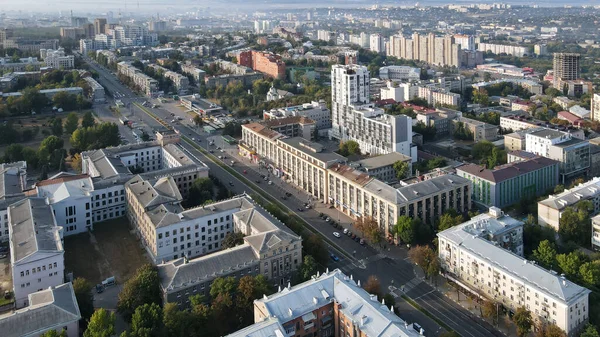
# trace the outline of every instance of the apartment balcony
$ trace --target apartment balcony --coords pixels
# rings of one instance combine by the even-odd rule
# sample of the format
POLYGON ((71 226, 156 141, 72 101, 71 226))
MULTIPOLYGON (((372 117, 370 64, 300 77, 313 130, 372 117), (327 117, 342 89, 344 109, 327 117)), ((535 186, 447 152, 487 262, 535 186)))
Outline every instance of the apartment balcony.
POLYGON ((314 322, 312 322, 304 324, 304 330, 306 331, 311 329, 315 326, 314 322))

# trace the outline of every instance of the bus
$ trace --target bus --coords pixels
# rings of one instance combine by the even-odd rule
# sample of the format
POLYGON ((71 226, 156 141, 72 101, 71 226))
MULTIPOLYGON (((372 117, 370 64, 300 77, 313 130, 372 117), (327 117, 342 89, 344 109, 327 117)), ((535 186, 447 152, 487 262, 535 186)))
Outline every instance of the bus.
POLYGON ((231 145, 237 144, 237 140, 236 139, 232 137, 227 135, 223 135, 222 137, 224 141, 231 145))

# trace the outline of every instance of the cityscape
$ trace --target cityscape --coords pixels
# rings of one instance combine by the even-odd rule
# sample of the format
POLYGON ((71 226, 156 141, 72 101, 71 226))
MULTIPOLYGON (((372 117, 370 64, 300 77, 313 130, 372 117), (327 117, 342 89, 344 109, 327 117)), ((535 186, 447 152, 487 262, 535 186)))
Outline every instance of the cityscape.
POLYGON ((4 0, 0 12, 0 337, 147 337, 170 336, 229 337, 600 337, 600 5, 592 1, 565 2, 327 1, 124 1, 82 2, 4 0))

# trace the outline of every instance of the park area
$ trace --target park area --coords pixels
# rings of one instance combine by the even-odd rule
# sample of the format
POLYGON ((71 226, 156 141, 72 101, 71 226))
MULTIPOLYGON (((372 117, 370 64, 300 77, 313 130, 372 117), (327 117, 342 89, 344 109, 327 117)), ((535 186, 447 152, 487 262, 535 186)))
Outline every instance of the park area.
POLYGON ((122 284, 134 275, 136 270, 141 266, 149 262, 145 251, 140 244, 135 235, 130 229, 127 217, 123 217, 95 224, 92 233, 88 233, 65 237, 64 241, 66 272, 72 272, 74 278, 82 277, 93 283, 98 283, 111 276, 115 276, 117 283, 122 284))

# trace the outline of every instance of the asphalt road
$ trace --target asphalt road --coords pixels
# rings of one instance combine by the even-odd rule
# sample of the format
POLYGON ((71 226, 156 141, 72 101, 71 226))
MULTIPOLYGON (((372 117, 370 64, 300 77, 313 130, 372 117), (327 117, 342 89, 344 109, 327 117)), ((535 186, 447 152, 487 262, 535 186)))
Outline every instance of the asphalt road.
MULTIPOLYGON (((314 202, 314 209, 298 211, 308 199, 307 195, 275 177, 270 178, 274 182, 271 186, 264 181, 253 186, 248 186, 186 142, 182 141, 181 146, 190 154, 206 164, 210 169, 211 174, 218 178, 236 194, 247 193, 260 189, 274 197, 309 223, 312 228, 323 235, 332 239, 334 246, 327 245, 330 251, 340 257, 340 261, 331 261, 330 268, 339 268, 364 283, 372 275, 377 276, 385 292, 391 290, 397 297, 397 308, 400 312, 400 316, 408 322, 418 322, 425 330, 425 336, 437 336, 445 330, 434 321, 407 303, 399 296, 405 294, 424 309, 464 337, 496 336, 500 337, 504 335, 450 300, 423 280, 416 269, 406 258, 407 254, 406 249, 393 247, 388 251, 381 252, 375 249, 363 246, 343 235, 340 239, 333 238, 332 231, 338 231, 318 216, 319 212, 327 214, 332 218, 351 230, 351 220, 336 210, 331 210, 318 202, 314 202), (288 190, 294 196, 283 201, 280 197, 288 190), (344 256, 340 251, 344 251, 350 258, 344 256), (231 181, 234 186, 228 186, 231 181)), ((172 120, 171 113, 182 116, 183 120, 173 125, 185 136, 196 139, 199 146, 211 149, 206 139, 212 136, 192 125, 184 110, 167 106, 149 110, 159 118, 167 122, 172 120)), ((99 81, 113 92, 115 90, 125 95, 122 99, 124 103, 140 102, 146 99, 137 97, 104 69, 92 66, 101 74, 99 81)), ((242 173, 245 169, 247 178, 252 182, 260 178, 260 173, 251 165, 236 157, 233 168, 242 173)), ((132 113, 150 127, 158 130, 164 126, 136 106, 132 104, 132 113)), ((235 155, 235 150, 229 149, 225 152, 228 158, 223 161, 228 164, 235 155)), ((222 145, 215 141, 215 147, 222 145)))

